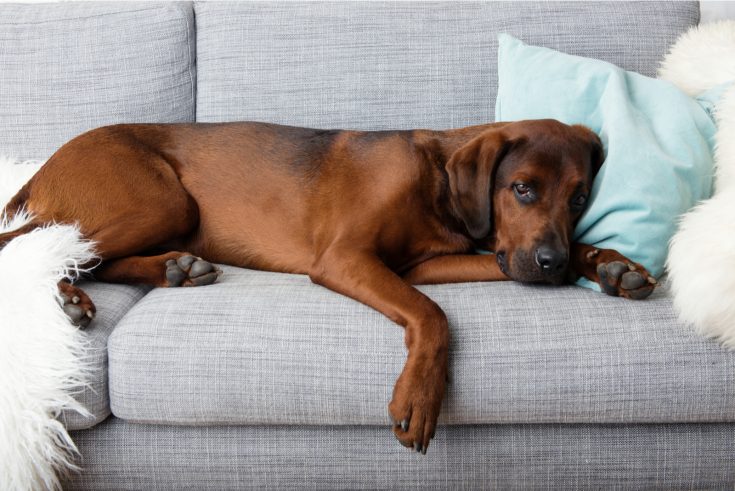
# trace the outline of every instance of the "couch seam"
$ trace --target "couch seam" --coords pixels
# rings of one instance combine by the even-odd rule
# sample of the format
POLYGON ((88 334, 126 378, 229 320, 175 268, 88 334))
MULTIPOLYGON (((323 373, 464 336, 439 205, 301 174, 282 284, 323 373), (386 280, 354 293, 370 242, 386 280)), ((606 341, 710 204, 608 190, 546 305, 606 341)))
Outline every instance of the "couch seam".
MULTIPOLYGON (((191 89, 192 115, 193 117, 192 122, 196 122, 197 102, 196 98, 197 94, 196 85, 194 74, 197 68, 196 61, 197 61, 196 50, 192 50, 191 39, 192 30, 196 36, 196 30, 191 26, 187 15, 179 9, 179 13, 183 13, 183 22, 185 23, 187 34, 187 57, 189 62, 187 70, 189 74, 191 89)), ((193 2, 187 2, 186 6, 190 9, 192 16, 193 22, 195 18, 195 11, 193 2)))
POLYGON ((163 5, 160 4, 153 7, 131 10, 125 10, 114 12, 108 12, 86 16, 70 17, 36 21, 20 22, 0 22, 0 26, 15 26, 34 25, 61 22, 83 20, 115 15, 119 15, 157 10, 160 10, 163 5))

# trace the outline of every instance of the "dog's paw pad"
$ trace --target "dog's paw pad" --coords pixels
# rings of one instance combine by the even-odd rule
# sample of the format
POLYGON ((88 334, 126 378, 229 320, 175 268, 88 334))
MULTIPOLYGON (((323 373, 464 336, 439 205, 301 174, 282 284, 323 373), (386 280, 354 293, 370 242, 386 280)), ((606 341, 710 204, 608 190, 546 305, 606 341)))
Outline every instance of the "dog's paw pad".
POLYGON ((71 295, 61 293, 62 303, 62 307, 64 312, 73 324, 83 329, 89 326, 89 325, 94 318, 96 313, 96 309, 90 299, 83 293, 71 295))
POLYGON ((200 259, 193 262, 189 271, 189 276, 192 278, 201 276, 211 272, 214 270, 214 265, 206 261, 200 259))
POLYGON ((186 286, 201 286, 213 284, 222 273, 220 269, 211 263, 200 258, 190 255, 184 255, 175 260, 171 259, 166 262, 166 279, 169 287, 186 286))
POLYGON ((619 296, 636 300, 644 299, 652 293, 657 283, 657 281, 642 268, 634 264, 621 261, 611 261, 611 262, 598 264, 597 271, 600 286, 605 293, 612 296, 619 296))
POLYGON ((643 275, 636 271, 628 271, 623 273, 621 277, 620 287, 626 290, 632 290, 637 289, 646 284, 647 282, 643 275))
POLYGON ((166 279, 169 287, 174 287, 181 286, 188 276, 185 270, 182 269, 178 264, 176 260, 171 259, 166 262, 166 279))
POLYGON ((623 275, 624 273, 629 271, 628 265, 623 262, 619 261, 613 261, 606 265, 607 272, 609 276, 616 279, 623 275))
POLYGON ((194 256, 190 255, 185 255, 178 258, 175 262, 182 270, 187 271, 198 258, 194 256))

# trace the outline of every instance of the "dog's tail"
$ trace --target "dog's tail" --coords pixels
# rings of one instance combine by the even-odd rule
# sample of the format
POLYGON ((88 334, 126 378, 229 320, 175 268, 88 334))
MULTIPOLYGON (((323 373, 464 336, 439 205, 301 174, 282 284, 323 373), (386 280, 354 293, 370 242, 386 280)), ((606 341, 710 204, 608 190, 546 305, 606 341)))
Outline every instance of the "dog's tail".
POLYGON ((14 164, 11 160, 3 163, 0 157, 0 164, 12 163, 12 166, 0 165, 0 171, 5 171, 0 176, 0 205, 7 202, 5 206, 0 209, 0 251, 11 240, 18 236, 29 232, 40 225, 34 221, 32 214, 28 211, 26 206, 30 195, 30 183, 28 182, 40 167, 39 165, 14 164))
POLYGON ((0 215, 0 252, 12 239, 29 232, 39 227, 39 225, 25 207, 27 196, 26 188, 24 187, 5 207, 0 215))

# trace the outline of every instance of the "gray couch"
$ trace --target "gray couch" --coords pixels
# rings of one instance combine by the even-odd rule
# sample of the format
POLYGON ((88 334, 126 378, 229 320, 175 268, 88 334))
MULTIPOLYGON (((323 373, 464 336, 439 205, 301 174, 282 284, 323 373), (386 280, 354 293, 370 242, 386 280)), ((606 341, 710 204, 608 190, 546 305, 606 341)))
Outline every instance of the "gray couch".
MULTIPOLYGON (((386 406, 405 357, 402 330, 372 309, 310 283, 307 277, 223 267, 225 275, 216 285, 190 289, 156 289, 86 282, 83 286, 97 304, 99 314, 88 330, 96 372, 90 386, 78 395, 93 416, 61 415, 82 453, 82 472, 67 479, 69 489, 400 488, 693 488, 732 489, 735 484, 735 356, 677 323, 665 285, 645 302, 630 302, 579 288, 490 283, 427 286, 420 288, 446 309, 452 330, 451 377, 437 434, 426 457, 410 452, 396 442, 390 430, 386 406)), ((451 128, 492 121, 496 89, 496 33, 510 32, 527 42, 603 59, 652 77, 669 44, 699 19, 698 3, 216 3, 66 3, 47 5, 0 5, 0 152, 22 158, 47 158, 61 143, 84 130, 109 123, 256 120, 324 128, 451 128)))

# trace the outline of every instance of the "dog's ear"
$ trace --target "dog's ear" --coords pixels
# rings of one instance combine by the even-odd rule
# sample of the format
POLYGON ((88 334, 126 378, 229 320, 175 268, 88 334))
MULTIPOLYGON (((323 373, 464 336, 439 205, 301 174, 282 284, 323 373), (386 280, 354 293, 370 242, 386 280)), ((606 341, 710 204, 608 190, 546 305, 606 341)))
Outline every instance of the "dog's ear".
POLYGON ((591 152, 591 157, 590 159, 592 175, 592 180, 597 175, 605 159, 604 148, 600 138, 596 133, 587 127, 582 125, 573 125, 573 127, 582 132, 585 138, 590 142, 591 152))
POLYGON ((600 168, 605 161, 605 150, 602 145, 602 141, 598 135, 594 131, 590 131, 592 134, 592 154, 590 160, 591 165, 592 163, 592 178, 593 180, 599 171, 600 173, 600 168))
POLYGON ((596 133, 592 132, 592 147, 591 156, 592 174, 593 178, 597 175, 603 163, 604 163, 605 157, 603 145, 599 137, 596 133))
POLYGON ((491 229, 491 213, 493 184, 496 168, 508 152, 510 145, 509 141, 500 129, 489 129, 455 151, 450 157, 446 164, 453 207, 455 212, 465 225, 470 235, 476 240, 487 236, 491 229))

